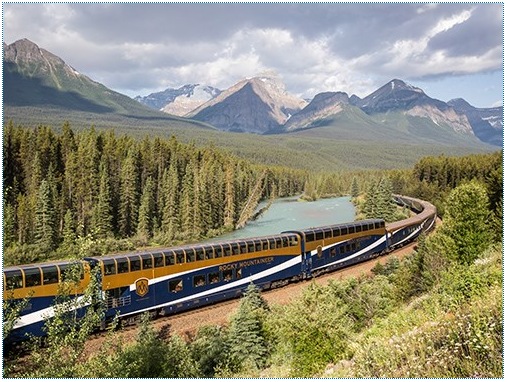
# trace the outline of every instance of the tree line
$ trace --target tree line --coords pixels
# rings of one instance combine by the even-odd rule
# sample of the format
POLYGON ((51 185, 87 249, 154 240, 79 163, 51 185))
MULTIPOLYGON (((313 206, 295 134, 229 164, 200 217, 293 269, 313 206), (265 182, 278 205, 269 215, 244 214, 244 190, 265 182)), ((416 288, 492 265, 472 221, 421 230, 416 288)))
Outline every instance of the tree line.
POLYGON ((167 139, 145 137, 140 141, 127 136, 117 136, 113 131, 97 132, 94 128, 75 133, 68 122, 64 124, 60 134, 47 126, 39 126, 34 129, 15 127, 10 122, 3 130, 3 197, 4 263, 24 263, 58 257, 68 257, 90 242, 89 251, 101 253, 113 250, 131 249, 135 246, 153 244, 167 245, 202 238, 233 229, 240 219, 245 219, 245 214, 254 209, 260 199, 294 195, 302 191, 307 175, 306 171, 256 165, 230 155, 212 146, 199 148, 192 144, 183 144, 174 137, 167 139))

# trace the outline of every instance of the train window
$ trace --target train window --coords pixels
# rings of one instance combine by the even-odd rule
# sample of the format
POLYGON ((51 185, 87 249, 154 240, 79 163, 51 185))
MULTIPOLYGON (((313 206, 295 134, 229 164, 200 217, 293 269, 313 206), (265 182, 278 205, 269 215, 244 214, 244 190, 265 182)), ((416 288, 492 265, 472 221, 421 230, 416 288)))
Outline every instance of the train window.
POLYGON ((328 229, 324 231, 324 238, 331 238, 332 236, 332 231, 329 229, 328 229))
POLYGON ((214 251, 215 255, 215 258, 219 258, 222 257, 222 248, 219 246, 213 246, 214 251))
POLYGON ((77 267, 79 268, 79 272, 80 272, 79 276, 81 280, 84 279, 84 269, 83 264, 79 262, 74 262, 76 263, 59 264, 58 266, 60 270, 60 277, 61 279, 67 276, 67 273, 71 272, 77 267), (71 269, 71 271, 68 270, 71 269))
POLYGON ((359 226, 356 226, 356 232, 359 232, 366 231, 366 227, 361 225, 357 225, 359 226))
POLYGON ((226 270, 222 272, 223 276, 223 280, 227 282, 232 280, 233 278, 233 270, 226 270))
POLYGON ((262 250, 266 251, 267 250, 269 249, 269 243, 266 239, 266 241, 262 241, 262 250))
POLYGON ((247 248, 246 243, 240 243, 240 246, 241 254, 243 254, 247 253, 247 248))
POLYGON ((174 253, 171 251, 166 251, 168 252, 164 252, 165 258, 165 265, 168 266, 173 265, 175 264, 174 253))
POLYGON ((104 270, 104 274, 107 275, 115 275, 116 273, 116 264, 114 259, 106 259, 108 260, 103 260, 104 270))
POLYGON ((380 223, 381 228, 385 227, 385 223, 386 222, 382 221, 380 223))
POLYGON ((255 251, 258 252, 262 251, 262 244, 259 240, 259 242, 256 242, 255 245, 255 251))
POLYGON ((247 242, 248 248, 248 252, 251 253, 255 252, 255 246, 254 242, 247 242))
POLYGON ((284 248, 289 246, 289 241, 288 237, 283 237, 282 240, 282 245, 284 248))
POLYGON ((240 254, 240 250, 239 245, 238 243, 235 243, 231 244, 231 245, 233 252, 234 255, 238 255, 240 254))
POLYGON ((315 237, 316 240, 322 240, 324 237, 324 235, 322 231, 318 231, 320 232, 316 232, 315 237))
POLYGON ((340 229, 338 228, 334 228, 332 232, 333 232, 333 237, 336 237, 340 235, 340 229))
POLYGON ((370 223, 368 226, 369 231, 370 230, 373 230, 374 225, 372 224, 374 223, 370 223))
POLYGON ((188 247, 185 251, 186 257, 186 261, 187 263, 194 262, 196 259, 196 255, 193 249, 188 249, 188 247))
POLYGON ((276 244, 275 239, 269 239, 269 243, 270 249, 274 249, 276 248, 276 244))
POLYGON ((351 250, 351 245, 349 244, 348 243, 345 247, 345 252, 350 252, 351 250))
POLYGON ((276 244, 276 248, 278 249, 282 248, 282 239, 280 238, 275 238, 276 244))
POLYGON ((23 287, 23 279, 22 274, 20 270, 13 270, 9 271, 4 272, 6 280, 6 289, 9 290, 14 289, 18 289, 23 287))
POLYGON ((355 251, 356 249, 356 243, 351 243, 351 251, 355 251))
POLYGON ((25 287, 32 287, 41 285, 41 273, 39 268, 27 268, 29 269, 24 269, 25 279, 25 287))
POLYGON ((209 273, 208 276, 209 284, 214 284, 219 282, 220 281, 219 272, 209 273))
POLYGON ((336 247, 332 248, 330 250, 330 256, 332 257, 336 256, 336 247))
MULTIPOLYGON (((195 248, 196 257, 197 261, 201 261, 205 259, 204 249, 202 248, 195 248)), ((189 251, 187 249, 187 257, 189 251)))
POLYGON ((377 229, 381 228, 380 222, 375 222, 375 229, 377 229))
POLYGON ((214 257, 213 252, 213 248, 209 247, 208 246, 205 250, 205 254, 207 260, 215 258, 214 257))
POLYGON ((224 257, 227 257, 231 255, 231 249, 229 244, 225 244, 223 245, 224 253, 224 257))
POLYGON ((44 285, 58 283, 58 270, 56 266, 45 266, 47 267, 42 267, 43 277, 43 281, 44 285))
POLYGON ((132 256, 128 258, 130 263, 130 271, 132 272, 141 270, 141 262, 139 257, 137 256, 132 256))
POLYGON ((204 275, 198 275, 193 277, 193 283, 194 287, 201 287, 206 285, 206 276, 204 275))
POLYGON ((340 233, 340 235, 347 235, 348 233, 348 232, 347 228, 341 228, 340 233))
POLYGON ((175 293, 183 290, 183 280, 181 279, 176 279, 168 282, 168 288, 170 293, 175 293))
POLYGON ((296 236, 290 236, 289 239, 289 245, 292 246, 297 246, 298 244, 298 237, 296 236))
POLYGON ((348 234, 352 234, 355 233, 355 230, 353 226, 352 227, 348 227, 348 234))
POLYGON ((236 269, 236 279, 240 279, 242 276, 242 269, 240 268, 241 269, 236 269))
POLYGON ((153 260, 150 254, 146 254, 148 255, 143 255, 141 256, 142 260, 143 270, 146 269, 152 269, 153 267, 153 260))
POLYGON ((311 242, 311 241, 315 241, 315 234, 313 233, 306 233, 306 241, 311 242))
POLYGON ((155 253, 153 254, 152 254, 154 261, 154 267, 161 267, 164 265, 164 261, 163 254, 161 253, 155 253))
POLYGON ((129 272, 129 268, 127 259, 123 258, 121 258, 116 260, 117 264, 117 268, 118 274, 124 273, 128 273, 129 272))
POLYGON ((345 252, 345 248, 344 246, 340 246, 339 248, 339 252, 340 254, 344 254, 345 252))

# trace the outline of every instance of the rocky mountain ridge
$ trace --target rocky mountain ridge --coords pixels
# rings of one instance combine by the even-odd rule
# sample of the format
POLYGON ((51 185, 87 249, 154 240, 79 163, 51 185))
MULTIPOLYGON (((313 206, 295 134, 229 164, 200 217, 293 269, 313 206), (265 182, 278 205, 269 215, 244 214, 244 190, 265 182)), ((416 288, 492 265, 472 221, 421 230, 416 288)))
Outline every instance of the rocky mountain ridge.
POLYGON ((210 124, 222 130, 230 131, 256 133, 264 133, 278 129, 294 114, 306 106, 306 101, 290 94, 286 91, 284 85, 279 78, 272 74, 268 74, 243 80, 227 89, 217 96, 186 115, 187 117, 196 119, 210 124))

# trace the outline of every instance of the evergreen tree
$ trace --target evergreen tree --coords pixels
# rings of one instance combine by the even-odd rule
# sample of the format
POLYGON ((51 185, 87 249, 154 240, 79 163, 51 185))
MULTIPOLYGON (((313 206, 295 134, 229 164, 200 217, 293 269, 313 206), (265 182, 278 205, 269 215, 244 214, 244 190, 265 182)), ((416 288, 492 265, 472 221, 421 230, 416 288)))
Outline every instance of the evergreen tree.
POLYGON ((152 237, 153 231, 153 218, 155 206, 154 191, 154 186, 153 181, 151 176, 147 178, 145 186, 141 197, 139 211, 139 217, 137 229, 137 234, 141 237, 146 240, 152 237))
POLYGON ((113 234, 113 229, 112 200, 109 182, 109 175, 107 170, 107 166, 104 160, 102 160, 100 166, 100 183, 98 199, 94 208, 93 219, 94 235, 98 238, 102 238, 111 237, 113 234))
POLYGON ((16 242, 15 219, 15 211, 13 206, 7 203, 4 198, 3 205, 3 247, 4 249, 10 246, 16 242))
POLYGON ((63 237, 63 241, 62 246, 65 250, 71 250, 75 249, 76 241, 77 237, 76 234, 75 219, 70 209, 67 209, 64 219, 63 237))
POLYGON ((42 180, 36 205, 35 218, 35 242, 40 245, 41 249, 45 251, 53 251, 57 246, 57 226, 56 213, 53 202, 52 187, 46 180, 42 180))
POLYGON ((461 185, 452 191, 447 200, 445 212, 445 224, 444 229, 445 233, 453 239, 456 245, 457 256, 459 261, 464 264, 471 264, 487 247, 490 244, 491 234, 489 223, 490 213, 488 209, 488 197, 485 187, 477 181, 473 181, 461 185))
POLYGON ((351 187, 351 191, 350 192, 352 197, 355 198, 358 196, 359 196, 359 192, 360 192, 356 177, 354 177, 352 183, 351 187))
POLYGON ((121 182, 119 215, 119 222, 120 232, 123 237, 129 237, 134 233, 137 226, 138 216, 139 186, 139 176, 137 164, 137 151, 135 148, 131 148, 128 153, 127 157, 124 162, 122 167, 120 176, 121 182))
POLYGON ((263 322, 264 313, 268 310, 268 305, 262 297, 258 288, 254 285, 250 283, 240 303, 238 310, 231 323, 229 337, 229 346, 231 358, 239 365, 243 365, 254 366, 258 368, 264 366, 268 352, 268 345, 264 335, 263 322))
POLYGON ((180 208, 179 204, 180 190, 178 174, 176 165, 172 162, 168 170, 164 171, 162 180, 163 198, 162 223, 162 234, 171 241, 173 239, 180 228, 180 223, 179 214, 180 208))

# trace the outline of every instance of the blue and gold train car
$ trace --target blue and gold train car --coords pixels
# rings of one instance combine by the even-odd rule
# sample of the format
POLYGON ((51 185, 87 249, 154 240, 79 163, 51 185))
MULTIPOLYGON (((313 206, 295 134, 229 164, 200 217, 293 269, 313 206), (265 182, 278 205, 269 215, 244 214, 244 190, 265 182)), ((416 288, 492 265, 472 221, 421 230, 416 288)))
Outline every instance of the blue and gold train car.
POLYGON ((26 339, 26 332, 38 337, 44 335, 44 319, 54 315, 53 307, 56 297, 61 291, 62 281, 66 272, 71 269, 78 269, 78 281, 72 284, 72 289, 65 292, 79 300, 90 282, 90 264, 85 261, 62 261, 56 262, 6 267, 3 272, 3 301, 19 302, 24 299, 29 299, 23 305, 24 309, 20 312, 20 316, 14 326, 10 338, 13 342, 26 339))
POLYGON ((261 287, 267 289, 275 282, 282 279, 290 279, 299 277, 301 266, 301 241, 298 234, 287 234, 269 236, 209 244, 178 247, 131 254, 104 256, 96 259, 101 269, 102 277, 102 288, 105 293, 107 310, 106 316, 111 318, 117 315, 125 320, 136 317, 140 312, 151 311, 160 314, 166 314, 181 311, 237 296, 252 282, 261 287))

